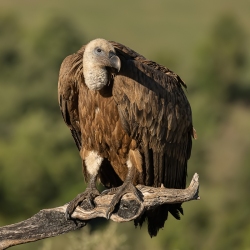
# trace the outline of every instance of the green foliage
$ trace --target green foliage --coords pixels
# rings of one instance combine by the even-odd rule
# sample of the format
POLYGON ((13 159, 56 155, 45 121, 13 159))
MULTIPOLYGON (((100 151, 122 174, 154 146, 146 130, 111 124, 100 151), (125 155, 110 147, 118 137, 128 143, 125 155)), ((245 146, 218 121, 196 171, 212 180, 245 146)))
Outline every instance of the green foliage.
POLYGON ((36 38, 34 49, 34 53, 40 58, 40 63, 47 69, 46 65, 49 65, 52 72, 57 71, 62 61, 66 56, 75 52, 80 48, 83 43, 83 38, 80 32, 66 19, 60 16, 53 16, 48 19, 45 25, 42 29, 38 34, 36 38))
POLYGON ((61 117, 57 102, 57 81, 60 64, 65 56, 76 51, 81 45, 84 37, 78 33, 67 19, 58 17, 49 20, 42 27, 38 37, 32 40, 32 45, 26 51, 22 50, 25 43, 21 30, 21 25, 13 15, 6 15, 0 17, 0 30, 2 37, 0 45, 0 51, 4 52, 0 63, 3 73, 0 77, 0 87, 6 91, 0 91, 0 97, 4 104, 0 108, 1 121, 0 126, 0 149, 0 186, 1 190, 8 190, 8 192, 0 192, 1 202, 0 213, 6 214, 5 221, 11 220, 17 217, 30 215, 44 206, 50 206, 63 199, 67 200, 74 195, 74 186, 78 186, 83 183, 81 173, 81 163, 75 146, 69 132, 65 126, 61 117), (12 57, 19 59, 11 59, 9 55, 16 55, 12 57), (10 76, 7 83, 6 75, 10 76), (10 74, 12 70, 16 74, 10 74), (13 178, 14 175, 19 179, 13 178))
POLYGON ((20 45, 18 42, 20 39, 21 33, 21 29, 14 15, 1 15, 0 18, 0 55, 1 79, 6 79, 6 77, 13 77, 13 72, 15 76, 15 70, 17 70, 18 66, 18 65, 21 61, 21 57, 22 57, 20 49, 20 45))
MULTIPOLYGON (((95 231, 91 231, 89 227, 87 227, 75 234, 68 234, 66 237, 68 241, 69 245, 69 250, 107 250, 105 249, 114 250, 118 249, 123 250, 131 249, 128 246, 128 241, 127 237, 124 233, 119 235, 114 236, 117 230, 117 224, 113 223, 106 227, 101 230, 95 231)), ((51 241, 44 242, 43 246, 38 250, 44 250, 61 249, 64 247, 59 241, 55 242, 51 241)))
POLYGON ((211 34, 206 44, 200 47, 197 60, 196 73, 194 77, 194 84, 192 87, 192 94, 195 100, 198 104, 193 114, 195 127, 199 133, 202 133, 202 136, 197 143, 198 144, 197 157, 201 160, 206 160, 206 156, 203 152, 208 152, 211 140, 209 140, 213 135, 217 137, 218 126, 226 121, 230 113, 230 106, 236 102, 249 103, 250 97, 250 87, 245 85, 245 74, 244 74, 247 64, 247 56, 246 37, 245 33, 235 17, 227 14, 220 17, 213 27, 210 33, 211 34))
POLYGON ((226 15, 221 17, 212 30, 210 39, 206 47, 203 47, 200 52, 200 58, 203 63, 199 62, 198 74, 196 78, 199 82, 196 86, 207 94, 211 95, 220 102, 222 98, 228 101, 242 97, 237 95, 237 92, 233 91, 232 85, 233 86, 237 85, 239 89, 243 83, 243 75, 247 60, 246 51, 246 35, 234 17, 230 15, 226 15))

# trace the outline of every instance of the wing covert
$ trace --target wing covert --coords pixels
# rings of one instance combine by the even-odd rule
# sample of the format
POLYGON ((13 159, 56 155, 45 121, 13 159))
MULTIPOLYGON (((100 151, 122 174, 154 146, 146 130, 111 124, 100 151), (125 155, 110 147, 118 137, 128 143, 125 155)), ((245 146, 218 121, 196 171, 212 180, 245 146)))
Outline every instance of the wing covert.
POLYGON ((114 44, 122 63, 121 72, 114 78, 113 95, 118 107, 120 117, 124 128, 128 134, 140 144, 141 150, 145 158, 145 184, 159 186, 163 183, 166 187, 179 188, 185 188, 187 167, 187 161, 190 156, 192 141, 192 130, 193 132, 191 109, 188 101, 182 88, 186 86, 180 77, 165 67, 146 59, 135 52, 121 45, 114 44))
POLYGON ((79 54, 74 54, 65 58, 63 62, 60 69, 58 85, 58 96, 59 106, 64 120, 67 125, 70 129, 72 135, 79 150, 81 149, 81 134, 79 124, 78 101, 78 80, 77 73, 74 69, 79 69, 79 65, 74 64, 79 61, 79 54))

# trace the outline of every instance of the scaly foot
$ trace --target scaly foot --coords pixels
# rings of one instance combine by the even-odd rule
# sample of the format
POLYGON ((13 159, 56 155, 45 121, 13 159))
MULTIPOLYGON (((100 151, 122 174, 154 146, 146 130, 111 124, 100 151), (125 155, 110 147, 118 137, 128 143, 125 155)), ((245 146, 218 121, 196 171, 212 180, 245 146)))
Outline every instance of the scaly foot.
POLYGON ((99 196, 100 194, 100 192, 95 188, 86 188, 86 190, 82 193, 79 194, 71 201, 69 203, 66 210, 65 216, 67 220, 72 218, 71 217, 71 216, 78 205, 85 200, 87 201, 91 209, 92 207, 92 210, 95 206, 94 201, 95 197, 99 196))
POLYGON ((142 195, 140 191, 130 182, 124 182, 120 187, 108 189, 103 191, 101 194, 102 195, 110 195, 115 194, 111 202, 106 214, 106 217, 109 219, 116 206, 119 202, 123 195, 124 195, 127 193, 133 193, 138 201, 141 203, 143 202, 142 195))

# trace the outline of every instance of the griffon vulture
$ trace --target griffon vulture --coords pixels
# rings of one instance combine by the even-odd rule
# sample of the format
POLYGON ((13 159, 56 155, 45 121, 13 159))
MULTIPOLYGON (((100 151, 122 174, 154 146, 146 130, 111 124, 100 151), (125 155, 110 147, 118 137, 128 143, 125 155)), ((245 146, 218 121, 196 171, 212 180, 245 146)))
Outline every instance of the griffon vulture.
MULTIPOLYGON (((134 193, 138 200, 143 201, 135 185, 140 184, 156 187, 163 185, 167 188, 173 188, 184 189, 186 185, 187 163, 191 153, 193 130, 191 110, 189 103, 182 88, 186 86, 179 76, 167 68, 147 59, 124 45, 114 42, 110 42, 103 39, 95 39, 85 45, 77 52, 65 58, 60 69, 58 87, 59 103, 63 118, 70 130, 80 153, 82 161, 84 177, 88 185, 85 191, 70 202, 67 208, 66 215, 69 219, 76 206, 86 199, 94 207, 93 199, 100 194, 96 187, 97 178, 107 189, 104 194, 115 194, 107 214, 108 219, 123 195, 128 192, 134 193)), ((163 227, 169 212, 178 220, 183 212, 181 204, 173 204, 169 205, 162 205, 145 213, 141 218, 135 220, 135 225, 142 225, 146 218, 148 222, 148 231, 151 236, 156 236, 159 229, 163 227)))

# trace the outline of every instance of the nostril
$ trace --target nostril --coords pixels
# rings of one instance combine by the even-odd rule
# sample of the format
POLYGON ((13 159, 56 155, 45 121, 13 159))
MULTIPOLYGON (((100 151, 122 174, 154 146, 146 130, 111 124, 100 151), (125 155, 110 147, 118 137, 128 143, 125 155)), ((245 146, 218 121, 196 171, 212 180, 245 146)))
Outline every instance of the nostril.
POLYGON ((111 57, 116 55, 115 52, 111 51, 109 51, 109 58, 111 58, 111 57))

